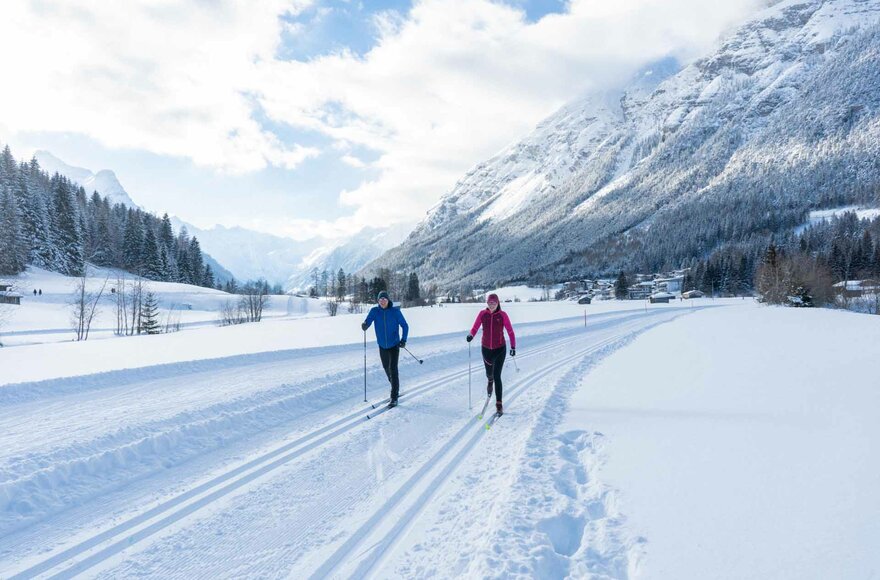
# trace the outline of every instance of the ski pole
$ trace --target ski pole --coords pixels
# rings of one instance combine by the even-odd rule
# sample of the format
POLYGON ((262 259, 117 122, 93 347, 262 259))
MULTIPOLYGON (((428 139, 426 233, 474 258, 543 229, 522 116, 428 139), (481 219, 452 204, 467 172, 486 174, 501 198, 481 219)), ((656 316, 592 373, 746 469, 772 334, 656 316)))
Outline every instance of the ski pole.
POLYGON ((367 402, 367 357, 366 334, 365 329, 363 333, 364 337, 364 402, 367 402))
POLYGON ((468 376, 469 398, 469 410, 472 410, 471 396, 471 344, 472 343, 468 342, 468 376))
POLYGON ((514 356, 510 357, 512 358, 515 366, 516 372, 519 372, 520 370, 516 361, 516 357, 514 356))
POLYGON ((403 349, 407 351, 413 358, 419 362, 419 364, 423 364, 423 360, 418 358, 409 351, 407 347, 404 346, 403 349))

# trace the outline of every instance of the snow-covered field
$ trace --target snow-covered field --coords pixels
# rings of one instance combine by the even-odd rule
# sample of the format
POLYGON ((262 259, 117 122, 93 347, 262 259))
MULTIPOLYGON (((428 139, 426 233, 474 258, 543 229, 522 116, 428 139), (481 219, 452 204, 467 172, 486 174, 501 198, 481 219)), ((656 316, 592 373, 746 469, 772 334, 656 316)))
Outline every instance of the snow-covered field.
MULTIPOLYGON (((8 319, 0 328, 0 341, 5 346, 72 341, 76 336, 71 327, 71 307, 76 279, 30 266, 25 274, 15 277, 2 279, 14 285, 16 292, 22 295, 22 305, 7 308, 8 319), (34 290, 42 290, 42 295, 34 295, 34 290)), ((151 281, 146 283, 146 290, 152 291, 158 297, 160 310, 159 322, 162 327, 178 324, 183 329, 217 325, 221 308, 228 301, 235 301, 237 297, 220 291, 183 284, 151 281)), ((97 292, 106 281, 105 293, 101 301, 98 314, 92 325, 89 340, 115 337, 116 320, 115 304, 110 289, 117 284, 117 271, 91 267, 86 287, 97 292)), ((326 316, 320 301, 290 296, 272 296, 264 314, 266 318, 294 318, 310 316, 326 316)))
MULTIPOLYGON (((401 353, 402 405, 394 410, 364 404, 364 346, 359 315, 317 318, 279 318, 252 325, 198 328, 175 334, 0 348, 0 577, 293 577, 525 577, 814 578, 868 576, 880 570, 872 548, 879 541, 880 471, 869 452, 878 435, 877 318, 838 312, 770 309, 742 300, 701 300, 665 305, 610 301, 584 307, 569 303, 504 303, 517 329, 518 356, 504 366, 506 414, 490 428, 476 416, 485 398, 479 351, 462 340, 479 307, 460 305, 405 310, 412 329, 408 346, 425 364, 401 353)), ((367 399, 379 403, 389 394, 371 334, 367 336, 367 399)))

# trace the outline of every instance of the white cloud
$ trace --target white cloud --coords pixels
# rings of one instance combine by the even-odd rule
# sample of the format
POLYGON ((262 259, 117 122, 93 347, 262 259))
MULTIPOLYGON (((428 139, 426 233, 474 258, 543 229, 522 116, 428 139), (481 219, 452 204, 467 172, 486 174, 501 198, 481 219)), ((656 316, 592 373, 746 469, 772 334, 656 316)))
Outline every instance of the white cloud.
POLYGON ((405 21, 385 15, 378 18, 383 36, 377 46, 366 55, 334 54, 307 62, 270 62, 258 97, 265 111, 273 118, 318 131, 348 143, 370 147, 381 153, 374 166, 382 171, 377 179, 341 194, 340 203, 355 210, 353 225, 417 219, 472 166, 522 135, 564 103, 590 89, 619 83, 645 62, 671 54, 687 60, 709 49, 721 30, 745 16, 756 4, 751 0, 718 4, 697 0, 572 0, 566 13, 551 15, 529 24, 519 9, 483 0, 423 0, 417 3, 405 21))
POLYGON ((288 147, 254 120, 254 105, 250 96, 262 64, 273 59, 283 27, 278 15, 300 11, 307 3, 301 0, 271 0, 255 3, 244 0, 204 3, 139 0, 122 2, 43 0, 36 2, 20 2, 5 4, 0 22, 0 50, 4 55, 4 74, 15 81, 17 89, 0 91, 0 109, 10 130, 68 132, 87 134, 109 147, 141 149, 160 154, 192 158, 195 163, 234 172, 258 170, 269 164, 293 168, 318 150, 295 146, 288 147))
MULTIPOLYGON (((302 62, 275 59, 282 33, 295 34, 303 24, 287 25, 278 16, 303 10, 312 0, 282 0, 173 3, 142 0, 122 3, 45 1, 5 5, 0 27, 0 52, 15 56, 4 60, 4 77, 17 79, 15 90, 0 91, 2 120, 12 131, 64 131, 86 134, 109 146, 191 158, 195 163, 232 172, 256 171, 271 165, 291 168, 320 153, 315 149, 283 143, 256 119, 256 108, 274 121, 321 132, 334 140, 344 162, 359 171, 363 161, 349 154, 352 147, 368 148, 380 156, 369 165, 377 177, 339 195, 340 219, 332 222, 297 222, 288 229, 339 234, 365 226, 418 219, 467 169, 516 139, 567 101, 592 88, 616 84, 644 62, 673 53, 686 59, 706 51, 721 31, 747 14, 759 0, 716 3, 703 0, 570 0, 566 11, 530 24, 518 8, 487 0, 419 0, 406 17, 384 11, 373 18, 381 39, 368 54, 339 53, 302 62)), ((275 224, 276 233, 289 228, 275 224)))

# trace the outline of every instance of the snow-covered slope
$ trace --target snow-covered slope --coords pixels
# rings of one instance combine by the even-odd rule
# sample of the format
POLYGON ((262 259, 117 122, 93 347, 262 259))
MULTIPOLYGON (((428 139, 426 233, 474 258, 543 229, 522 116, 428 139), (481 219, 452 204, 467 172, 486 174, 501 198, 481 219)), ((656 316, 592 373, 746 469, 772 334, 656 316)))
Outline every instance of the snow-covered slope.
POLYGON ((401 245, 370 265, 420 271, 420 278, 450 285, 464 280, 482 284, 527 278, 537 271, 608 271, 619 266, 656 267, 704 252, 718 243, 801 223, 809 209, 866 195, 880 183, 880 171, 874 162, 880 152, 880 52, 880 0, 784 0, 775 3, 724 39, 715 52, 675 72, 675 63, 669 60, 648 68, 617 94, 591 95, 564 108, 521 141, 469 172, 401 245))

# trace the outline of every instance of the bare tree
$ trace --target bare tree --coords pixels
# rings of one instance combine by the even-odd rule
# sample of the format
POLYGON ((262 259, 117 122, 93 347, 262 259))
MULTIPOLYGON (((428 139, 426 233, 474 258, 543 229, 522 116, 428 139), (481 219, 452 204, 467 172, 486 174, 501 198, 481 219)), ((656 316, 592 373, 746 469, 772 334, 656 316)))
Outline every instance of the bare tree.
POLYGON ((328 297, 325 301, 325 308, 330 317, 336 316, 338 311, 339 301, 336 296, 331 296, 333 297, 328 297))
POLYGON ((147 290, 147 285, 144 279, 138 275, 128 279, 123 271, 117 274, 116 286, 111 289, 116 308, 116 335, 126 336, 141 332, 141 317, 144 296, 147 290))
POLYGON ((264 308, 268 306, 269 300, 267 284, 262 279, 255 282, 250 282, 243 287, 243 294, 240 299, 241 306, 247 322, 257 322, 261 321, 264 308))
POLYGON ((109 277, 109 274, 105 277, 99 290, 95 291, 88 288, 88 267, 83 268, 83 274, 77 280, 71 304, 71 324, 76 336, 77 341, 87 340, 92 322, 98 311, 98 306, 106 288, 109 277))
POLYGON ((241 324, 246 321, 242 307, 242 301, 228 300, 221 305, 221 309, 219 315, 219 321, 221 326, 227 326, 241 324))
POLYGON ((181 325, 181 309, 176 304, 172 304, 167 312, 164 328, 164 333, 179 332, 181 325))

